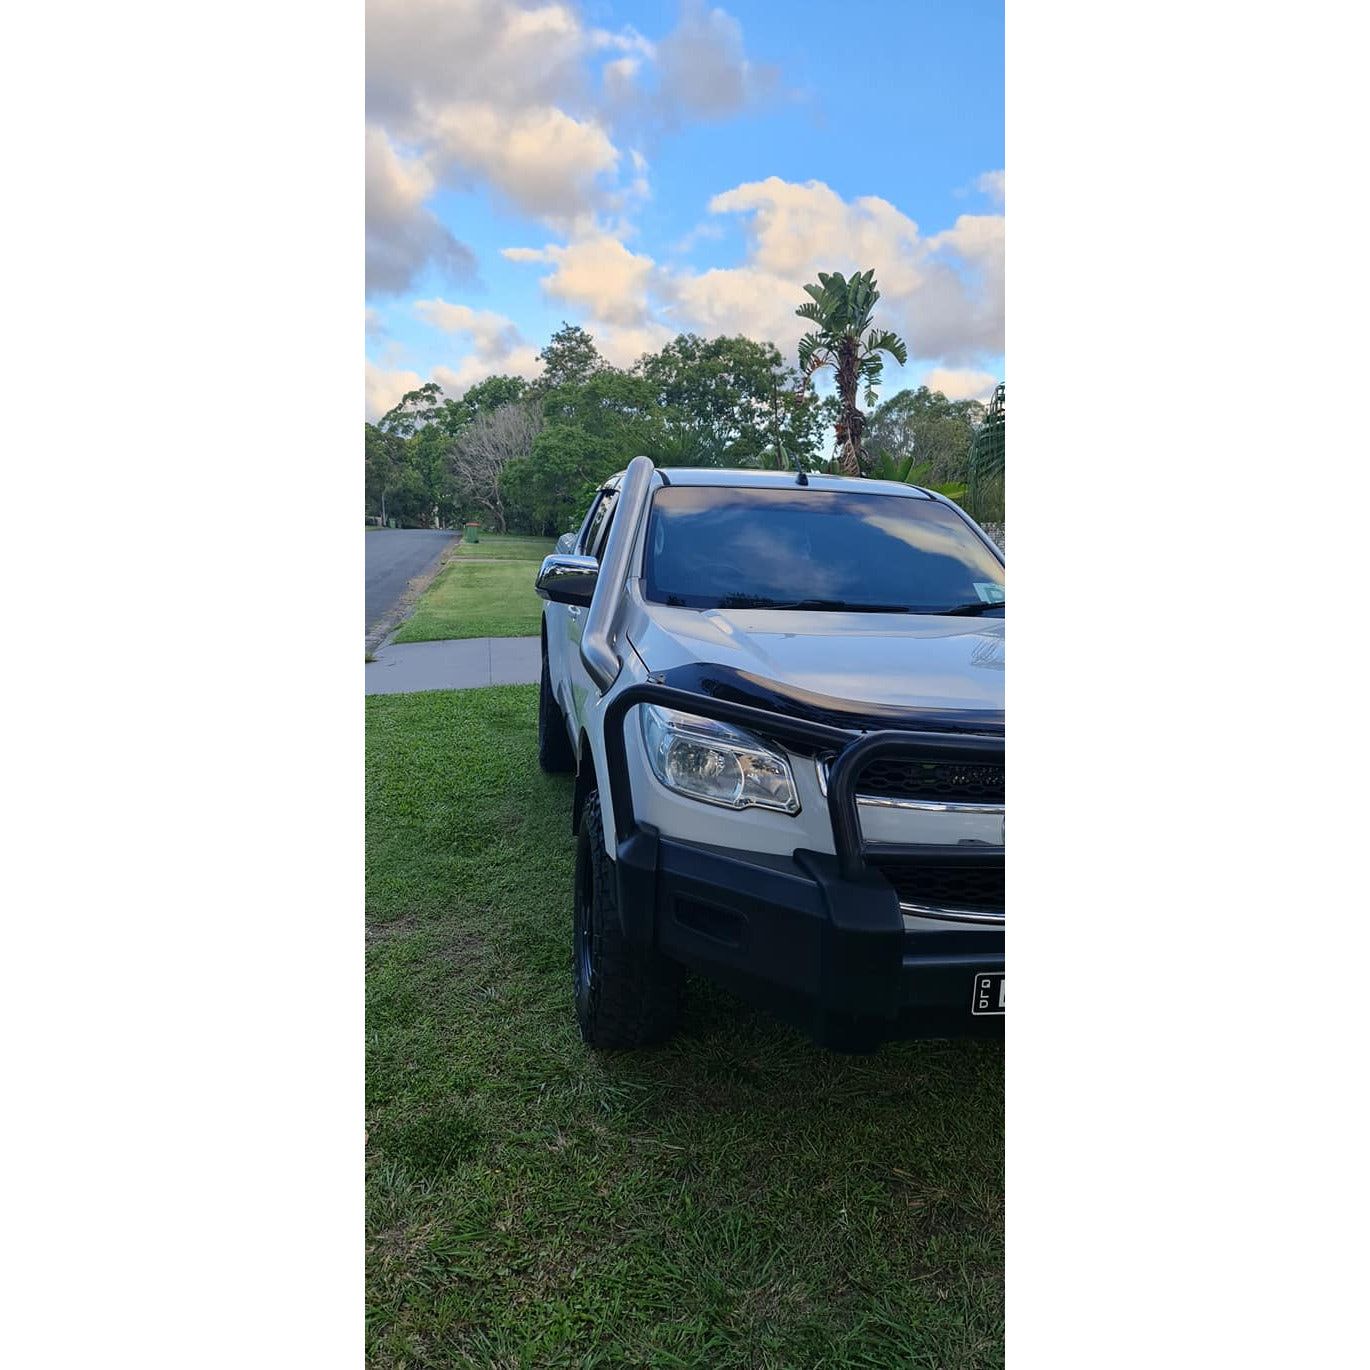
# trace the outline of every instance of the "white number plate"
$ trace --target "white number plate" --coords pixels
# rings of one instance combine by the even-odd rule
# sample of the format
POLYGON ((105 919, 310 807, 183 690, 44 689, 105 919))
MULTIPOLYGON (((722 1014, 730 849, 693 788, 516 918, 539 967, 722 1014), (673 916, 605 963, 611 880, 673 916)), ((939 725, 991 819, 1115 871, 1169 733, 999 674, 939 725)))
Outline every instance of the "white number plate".
POLYGON ((975 977, 971 1010, 973 1015, 1003 1015, 1005 1011, 1004 1006, 1004 986, 1005 976, 1003 972, 994 973, 977 973, 975 977))

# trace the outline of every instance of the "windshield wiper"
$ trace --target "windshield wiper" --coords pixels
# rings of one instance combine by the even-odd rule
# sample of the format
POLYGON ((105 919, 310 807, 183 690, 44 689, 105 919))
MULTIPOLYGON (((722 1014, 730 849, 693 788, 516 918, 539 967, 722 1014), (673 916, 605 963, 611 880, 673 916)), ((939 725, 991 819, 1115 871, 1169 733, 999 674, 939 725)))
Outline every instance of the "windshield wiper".
POLYGON ((719 608, 744 609, 784 609, 845 612, 885 613, 911 613, 909 606, 902 604, 884 604, 852 603, 838 599, 809 598, 791 601, 783 601, 748 595, 725 596, 720 602, 719 608))
POLYGON ((994 602, 976 601, 933 612, 943 615, 957 615, 968 616, 979 615, 994 609, 1003 609, 1005 603, 1002 599, 994 602))

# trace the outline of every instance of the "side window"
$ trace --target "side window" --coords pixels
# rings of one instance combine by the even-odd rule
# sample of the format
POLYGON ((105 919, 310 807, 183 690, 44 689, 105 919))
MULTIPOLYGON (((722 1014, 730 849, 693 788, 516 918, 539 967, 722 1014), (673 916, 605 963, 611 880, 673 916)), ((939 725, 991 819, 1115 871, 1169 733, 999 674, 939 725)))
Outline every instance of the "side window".
POLYGON ((616 502, 616 492, 608 491, 602 495, 592 517, 582 545, 582 553, 600 559, 616 502))
POLYGON ((602 560, 605 547, 613 521, 617 500, 612 498, 606 498, 605 504, 608 514, 595 536, 595 540, 591 554, 598 560, 602 560))
POLYGON ((588 550, 596 524, 596 520, 602 516, 605 500, 602 492, 596 495, 580 529, 575 546, 575 551, 579 554, 588 554, 588 550))

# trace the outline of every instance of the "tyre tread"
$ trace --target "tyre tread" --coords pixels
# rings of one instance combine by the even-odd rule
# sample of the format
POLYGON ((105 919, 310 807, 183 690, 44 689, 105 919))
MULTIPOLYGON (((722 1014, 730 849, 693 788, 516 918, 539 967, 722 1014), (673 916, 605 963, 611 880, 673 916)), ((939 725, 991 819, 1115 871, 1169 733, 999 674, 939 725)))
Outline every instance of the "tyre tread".
POLYGON ((632 1049, 659 1043, 673 1032, 679 1020, 684 976, 683 967, 661 955, 655 948, 631 943, 624 937, 619 916, 613 864, 605 849, 600 801, 597 789, 588 796, 582 819, 581 841, 585 844, 584 856, 593 862, 594 916, 594 963, 596 971, 586 1011, 578 1014, 583 1039, 594 1047, 614 1049, 632 1049))

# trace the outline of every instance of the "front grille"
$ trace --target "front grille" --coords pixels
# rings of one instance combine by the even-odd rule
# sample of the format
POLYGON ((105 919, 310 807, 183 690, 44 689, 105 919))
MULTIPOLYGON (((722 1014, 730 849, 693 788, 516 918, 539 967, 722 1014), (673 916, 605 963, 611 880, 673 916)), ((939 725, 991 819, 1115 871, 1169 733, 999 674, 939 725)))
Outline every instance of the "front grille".
POLYGON ((865 766, 858 777, 856 787, 858 793, 891 798, 904 798, 946 803, 1004 804, 1004 766, 1000 764, 983 764, 940 761, 922 761, 892 757, 876 757, 865 766))
POLYGON ((901 902, 1000 914, 1004 912, 1004 868, 1002 863, 991 865, 921 863, 914 861, 872 862, 874 866, 894 885, 901 902))

